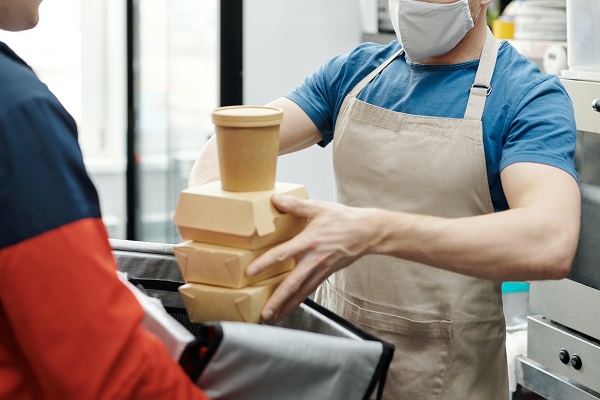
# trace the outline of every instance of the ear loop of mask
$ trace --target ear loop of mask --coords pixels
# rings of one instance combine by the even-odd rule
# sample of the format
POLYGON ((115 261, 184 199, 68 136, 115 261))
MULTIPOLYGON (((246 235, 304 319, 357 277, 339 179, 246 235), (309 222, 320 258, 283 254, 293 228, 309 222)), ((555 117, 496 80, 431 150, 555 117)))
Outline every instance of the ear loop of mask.
POLYGON ((480 4, 480 6, 476 15, 473 21, 473 25, 475 25, 478 19, 478 17, 482 8, 482 4, 480 4))

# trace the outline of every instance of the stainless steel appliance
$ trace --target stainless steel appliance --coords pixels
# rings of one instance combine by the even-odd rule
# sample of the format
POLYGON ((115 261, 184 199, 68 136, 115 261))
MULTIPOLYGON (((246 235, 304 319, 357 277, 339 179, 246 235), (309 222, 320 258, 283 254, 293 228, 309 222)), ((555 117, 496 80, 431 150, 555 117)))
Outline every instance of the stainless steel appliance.
MULTIPOLYGON (((582 217, 580 242, 571 272, 567 279, 556 281, 540 281, 530 283, 530 308, 536 315, 528 317, 528 338, 527 357, 518 357, 516 364, 518 384, 548 399, 565 400, 600 399, 600 134, 600 114, 595 107, 600 97, 600 82, 583 81, 563 79, 563 83, 574 103, 578 135, 578 147, 576 158, 582 195, 582 217)), ((519 389, 513 398, 519 399, 519 389)))

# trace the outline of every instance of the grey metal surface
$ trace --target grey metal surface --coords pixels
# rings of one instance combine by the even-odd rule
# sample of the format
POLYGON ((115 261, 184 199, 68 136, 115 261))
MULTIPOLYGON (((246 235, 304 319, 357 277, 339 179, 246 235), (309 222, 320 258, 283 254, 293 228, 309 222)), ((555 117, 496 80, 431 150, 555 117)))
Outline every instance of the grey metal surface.
POLYGON ((590 106, 592 98, 597 98, 600 91, 600 83, 561 80, 573 101, 578 132, 578 142, 576 152, 576 163, 582 196, 581 232, 576 256, 568 279, 557 281, 542 281, 530 282, 530 310, 543 316, 528 317, 528 358, 521 357, 517 359, 517 383, 548 399, 596 399, 600 398, 600 324, 600 186, 600 159, 598 151, 599 147, 600 119, 590 106), (579 370, 571 365, 570 358, 575 354, 579 356, 583 364, 579 370), (561 349, 568 351, 569 356, 565 358, 566 364, 559 359, 561 349))
POLYGON ((573 102, 575 113, 576 125, 578 130, 595 133, 600 133, 600 115, 591 106, 593 100, 600 97, 600 82, 583 81, 568 79, 561 79, 561 81, 567 91, 573 102))
POLYGON ((553 321, 594 338, 600 338, 600 291, 568 279, 554 281, 532 281, 530 285, 530 307, 533 313, 542 315, 553 321))
POLYGON ((595 391, 600 391, 600 371, 598 367, 600 363, 600 343, 540 316, 530 316, 528 320, 528 344, 527 357, 543 365, 549 370, 570 378, 595 391), (576 369, 571 363, 571 357, 577 357, 581 362, 580 368, 576 369), (567 355, 563 363, 558 356, 561 350, 567 355))
POLYGON ((591 189, 593 191, 595 186, 596 192, 600 186, 600 134, 578 131, 575 153, 575 165, 578 175, 578 179, 582 190, 586 190, 586 186, 592 186, 591 189))
POLYGON ((518 384, 524 387, 548 400, 595 400, 600 399, 600 394, 589 389, 563 376, 549 371, 542 365, 526 357, 521 356, 516 358, 516 380, 518 384))
POLYGON ((584 184, 580 185, 582 200, 581 230, 579 244, 571 272, 568 278, 575 281, 596 289, 600 290, 600 187, 584 184))

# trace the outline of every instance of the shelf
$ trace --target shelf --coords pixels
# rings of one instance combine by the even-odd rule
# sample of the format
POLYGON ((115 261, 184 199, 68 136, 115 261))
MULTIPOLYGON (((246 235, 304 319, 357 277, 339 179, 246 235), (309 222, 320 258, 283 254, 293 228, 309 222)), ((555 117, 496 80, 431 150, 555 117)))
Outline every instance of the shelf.
POLYGON ((384 32, 380 32, 375 34, 367 33, 363 33, 362 38, 363 42, 371 42, 386 45, 392 41, 397 39, 396 33, 384 32))

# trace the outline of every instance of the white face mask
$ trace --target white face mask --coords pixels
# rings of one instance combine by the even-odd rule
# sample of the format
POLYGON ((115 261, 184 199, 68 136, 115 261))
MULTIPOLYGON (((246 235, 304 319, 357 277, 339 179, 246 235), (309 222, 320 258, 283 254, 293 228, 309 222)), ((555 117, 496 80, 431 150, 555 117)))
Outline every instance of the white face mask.
POLYGON ((445 4, 414 0, 389 0, 389 12, 394 29, 408 56, 412 61, 419 62, 433 56, 442 55, 454 48, 474 26, 469 7, 468 0, 459 0, 453 3, 445 4))

